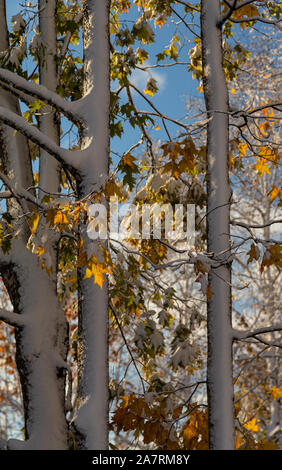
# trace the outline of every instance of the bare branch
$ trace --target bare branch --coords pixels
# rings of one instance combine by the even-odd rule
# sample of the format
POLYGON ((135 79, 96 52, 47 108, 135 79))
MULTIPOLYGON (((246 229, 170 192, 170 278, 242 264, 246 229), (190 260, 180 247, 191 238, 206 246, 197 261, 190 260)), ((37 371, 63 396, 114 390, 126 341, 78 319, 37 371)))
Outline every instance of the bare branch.
POLYGON ((145 387, 144 382, 136 363, 133 355, 127 341, 120 323, 118 317, 117 313, 113 306, 110 303, 109 305, 111 310, 117 323, 119 329, 125 344, 133 363, 137 373, 140 379, 142 386, 144 394, 145 392, 145 387))
POLYGON ((242 227, 247 229, 248 230, 253 228, 256 229, 261 229, 274 224, 281 223, 282 223, 282 219, 278 219, 278 220, 269 221, 264 224, 258 225, 251 225, 241 222, 231 221, 231 225, 235 226, 234 225, 242 227))
POLYGON ((282 324, 278 324, 280 325, 275 325, 267 327, 261 328, 251 331, 244 332, 237 330, 233 329, 233 338, 236 340, 241 340, 246 339, 251 337, 255 337, 260 334, 263 334, 282 330, 282 324))

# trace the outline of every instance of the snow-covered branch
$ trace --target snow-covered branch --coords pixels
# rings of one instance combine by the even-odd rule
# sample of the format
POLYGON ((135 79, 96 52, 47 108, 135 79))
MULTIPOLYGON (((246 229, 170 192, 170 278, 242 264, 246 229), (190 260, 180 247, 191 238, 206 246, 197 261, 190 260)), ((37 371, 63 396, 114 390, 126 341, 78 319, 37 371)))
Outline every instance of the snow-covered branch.
POLYGON ((240 23, 257 22, 255 21, 261 22, 266 24, 277 25, 282 21, 280 20, 271 20, 264 18, 260 16, 252 16, 254 17, 239 18, 237 19, 233 18, 229 18, 230 21, 234 23, 240 23))
POLYGON ((17 130, 45 150, 51 155, 52 155, 61 163, 65 165, 70 165, 78 170, 82 155, 80 151, 69 151, 58 146, 54 142, 35 127, 27 122, 24 118, 9 110, 3 107, 0 107, 0 120, 2 121, 7 125, 17 130))
POLYGON ((254 3, 254 0, 247 0, 242 2, 238 4, 238 0, 233 0, 232 3, 226 0, 224 0, 224 3, 228 6, 229 10, 221 16, 219 23, 219 25, 221 25, 228 20, 229 20, 234 23, 240 23, 256 21, 263 22, 263 23, 277 25, 282 20, 270 20, 262 17, 258 15, 258 16, 247 17, 239 18, 232 18, 232 14, 235 12, 248 5, 254 3))
POLYGON ((236 340, 241 340, 253 337, 255 337, 260 334, 271 333, 271 332, 280 331, 282 330, 282 324, 277 324, 279 325, 275 325, 267 327, 261 328, 251 331, 246 331, 246 332, 233 329, 233 338, 236 340))
POLYGON ((12 85, 16 90, 18 90, 43 101, 62 113, 69 119, 73 122, 80 123, 82 120, 77 109, 78 107, 77 102, 72 103, 67 101, 61 97, 56 93, 49 90, 45 86, 32 83, 21 77, 15 73, 5 69, 0 68, 0 81, 10 86, 12 85))
POLYGON ((45 209, 44 208, 35 197, 26 190, 23 188, 19 186, 18 182, 13 181, 11 180, 5 175, 1 172, 0 173, 0 178, 3 182, 9 189, 11 191, 3 193, 0 193, 0 199, 3 198, 12 198, 10 197, 22 198, 29 202, 30 202, 43 209, 45 209))
POLYGON ((242 227, 247 229, 248 230, 253 228, 254 229, 260 229, 276 224, 282 223, 282 219, 278 219, 276 220, 272 220, 260 225, 258 224, 253 225, 244 223, 243 222, 231 221, 231 225, 235 226, 234 225, 242 227))
POLYGON ((9 311, 4 309, 0 309, 0 320, 11 326, 16 327, 20 327, 24 326, 25 322, 25 318, 24 316, 14 312, 9 311))

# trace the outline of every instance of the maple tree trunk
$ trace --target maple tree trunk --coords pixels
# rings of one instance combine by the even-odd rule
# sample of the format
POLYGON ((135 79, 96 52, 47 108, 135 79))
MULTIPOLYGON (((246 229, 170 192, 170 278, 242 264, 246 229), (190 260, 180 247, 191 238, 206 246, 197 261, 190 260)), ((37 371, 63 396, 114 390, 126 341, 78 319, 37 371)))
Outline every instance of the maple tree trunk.
MULTIPOLYGON (((79 308, 79 336, 80 340, 79 355, 79 409, 75 424, 81 436, 80 445, 81 449, 108 449, 108 397, 109 393, 108 376, 108 286, 105 280, 102 288, 93 282, 93 278, 84 279, 85 268, 79 269, 78 284, 79 308)), ((85 2, 84 9, 84 70, 85 74, 84 85, 84 94, 86 98, 84 109, 87 125, 82 136, 82 148, 90 147, 89 155, 79 173, 79 197, 83 198, 91 193, 95 188, 99 188, 108 175, 110 134, 109 129, 110 102, 109 37, 109 1, 99 2, 91 0, 85 2)), ((85 231, 86 226, 81 225, 81 234, 84 250, 96 243, 89 239, 85 231)), ((94 249, 98 256, 97 243, 94 249)))
MULTIPOLYGON (((39 26, 41 37, 40 58, 39 62, 40 70, 40 84, 44 85, 51 91, 55 92, 58 84, 56 60, 57 50, 57 37, 55 16, 56 14, 56 0, 39 0, 39 26)), ((40 155, 39 186, 41 190, 39 194, 41 198, 48 193, 58 193, 60 186, 60 165, 56 159, 48 154, 45 150, 40 149, 40 155)), ((60 145, 60 132, 58 118, 54 112, 53 113, 48 105, 42 109, 44 115, 40 117, 40 129, 44 134, 52 139, 56 144, 60 145)))
MULTIPOLYGON (((37 256, 26 249, 29 233, 26 222, 19 222, 19 229, 18 240, 14 242, 11 250, 8 255, 1 254, 1 273, 15 311, 22 318, 20 327, 16 328, 16 361, 22 387, 25 421, 25 433, 26 441, 10 440, 7 445, 11 449, 68 449, 68 435, 65 414, 65 362, 67 351, 67 341, 68 337, 67 326, 63 311, 58 303, 56 289, 56 275, 54 271, 51 279, 38 263, 37 256)), ((5 174, 16 181, 25 189, 33 186, 33 181, 29 148, 26 138, 20 134, 15 135, 13 130, 1 123, 1 137, 0 144, 5 174)), ((9 46, 6 19, 5 2, 1 0, 0 49, 7 50, 9 46)), ((20 114, 18 99, 10 93, 0 90, 0 103, 10 110, 20 114)), ((16 224, 21 220, 20 216, 22 210, 18 201, 12 200, 7 202, 7 206, 16 224)), ((45 16, 43 23, 52 23, 52 18, 45 16)), ((48 190, 48 185, 51 181, 46 179, 45 189, 48 190)), ((31 210, 31 205, 26 202, 26 210, 31 210)), ((42 33, 42 40, 46 35, 42 33)), ((47 166, 44 171, 48 170, 47 166)))
POLYGON ((209 419, 209 436, 211 449, 234 449, 233 379, 232 374, 232 346, 231 265, 229 261, 230 251, 230 208, 231 192, 229 180, 228 157, 229 122, 228 117, 228 93, 223 66, 222 39, 221 28, 218 24, 220 16, 220 0, 202 0, 201 7, 201 23, 204 91, 207 113, 209 119, 207 133, 207 192, 208 196, 207 211, 207 228, 208 252, 214 254, 213 259, 219 266, 211 269, 209 277, 209 285, 211 292, 207 304, 208 326, 208 347, 207 376, 209 419))

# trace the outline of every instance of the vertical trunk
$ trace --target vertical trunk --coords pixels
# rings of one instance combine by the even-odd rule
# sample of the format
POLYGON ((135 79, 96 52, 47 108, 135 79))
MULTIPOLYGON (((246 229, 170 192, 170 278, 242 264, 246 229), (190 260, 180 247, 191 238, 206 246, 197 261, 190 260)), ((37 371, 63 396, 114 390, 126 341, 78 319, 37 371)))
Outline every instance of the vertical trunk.
POLYGON ((53 283, 38 264, 36 256, 29 252, 21 241, 14 241, 13 252, 11 260, 3 270, 3 277, 13 305, 25 320, 24 326, 16 329, 16 360, 21 382, 24 405, 26 442, 10 440, 8 444, 10 449, 54 450, 68 449, 68 435, 65 414, 65 361, 67 349, 67 326, 63 311, 59 305, 53 283), (9 276, 12 271, 13 277, 9 276))
MULTIPOLYGON (((68 437, 65 413, 65 361, 67 350, 67 326, 63 311, 58 304, 56 292, 56 275, 51 280, 38 264, 37 257, 26 248, 26 244, 29 233, 27 224, 22 224, 22 211, 17 201, 10 199, 7 204, 9 212, 14 216, 14 228, 17 224, 21 231, 19 235, 13 242, 8 264, 1 264, 1 273, 15 311, 19 312, 26 320, 24 326, 16 330, 16 360, 19 373, 24 401, 25 427, 26 442, 18 441, 9 441, 9 448, 22 449, 68 449, 68 437)), ((1 159, 5 174, 25 188, 33 185, 32 171, 27 139, 18 133, 14 136, 14 131, 10 128, 1 124, 0 129, 0 141, 1 159)), ((9 46, 5 13, 5 0, 0 0, 0 50, 6 50, 9 46)), ((17 99, 9 93, 0 90, 0 99, 1 105, 20 114, 20 107, 17 99)), ((45 181, 50 182, 50 191, 53 183, 50 169, 50 173, 45 181)), ((39 171, 49 172, 48 165, 39 171)), ((50 23, 50 18, 46 17, 45 23, 50 23)))
POLYGON ((208 116, 212 118, 208 124, 207 137, 207 190, 208 194, 207 223, 208 251, 214 253, 214 260, 220 266, 212 269, 209 278, 209 283, 212 293, 208 303, 208 355, 207 372, 208 392, 210 449, 234 449, 233 381, 232 376, 232 335, 231 302, 231 265, 228 260, 230 253, 230 201, 231 193, 228 168, 228 92, 223 68, 222 39, 221 29, 218 25, 220 14, 220 0, 202 0, 201 7, 201 25, 203 60, 203 79, 205 99, 208 116))
MULTIPOLYGON (((33 185, 33 180, 31 166, 31 161, 27 139, 18 132, 14 137, 14 130, 0 122, 0 144, 2 168, 5 174, 11 179, 19 183, 22 187, 27 188, 33 185)), ((7 30, 6 13, 5 0, 0 0, 0 52, 7 51, 9 47, 8 28, 7 30)), ((0 105, 20 115, 20 106, 17 98, 10 93, 2 90, 0 86, 0 105)), ((8 201, 8 206, 11 213, 16 217, 18 216, 19 205, 14 201, 8 201)))
MULTIPOLYGON (((79 390, 80 406, 76 422, 76 427, 81 437, 80 445, 81 449, 108 449, 108 286, 105 280, 102 290, 97 284, 93 285, 93 278, 83 280, 85 269, 81 269, 79 273, 79 335, 80 339, 79 360, 79 390)), ((88 148, 88 157, 80 171, 79 194, 80 198, 84 197, 101 185, 108 173, 109 151, 109 109, 110 104, 109 37, 109 1, 87 0, 84 4, 84 59, 85 63, 84 92, 84 114, 87 124, 84 130, 82 141, 82 148, 88 148)), ((92 242, 88 238, 83 225, 81 231, 85 250, 92 242)), ((93 250, 98 251, 97 243, 93 250)))
MULTIPOLYGON (((39 29, 41 36, 41 43, 39 63, 40 69, 40 83, 45 86, 51 91, 55 92, 57 87, 57 68, 56 64, 57 44, 57 38, 55 18, 56 12, 56 0, 39 0, 39 29)), ((40 149, 40 174, 39 185, 42 190, 40 194, 41 199, 47 192, 52 193, 58 193, 60 185, 60 165, 56 159, 52 157, 44 150, 40 149)), ((60 137, 58 116, 51 111, 50 107, 46 107, 41 110, 45 115, 40 117, 40 130, 57 144, 60 145, 60 137)))

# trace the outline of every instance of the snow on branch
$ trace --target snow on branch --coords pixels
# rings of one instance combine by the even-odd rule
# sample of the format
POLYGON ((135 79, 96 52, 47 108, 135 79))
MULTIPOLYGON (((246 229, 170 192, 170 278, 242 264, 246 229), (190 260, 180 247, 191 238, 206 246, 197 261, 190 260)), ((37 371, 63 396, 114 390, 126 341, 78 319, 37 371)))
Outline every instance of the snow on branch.
POLYGON ((70 151, 62 148, 57 145, 37 128, 29 123, 22 117, 11 111, 3 107, 0 107, 0 120, 4 122, 7 125, 17 130, 45 150, 51 155, 55 157, 58 161, 64 165, 69 165, 76 169, 78 169, 81 162, 82 152, 78 151, 70 151))
POLYGON ((242 227, 247 229, 248 230, 253 228, 254 229, 261 229, 270 226, 274 224, 278 224, 282 223, 282 219, 278 219, 276 220, 272 220, 260 225, 256 224, 257 225, 251 225, 241 222, 231 221, 231 225, 234 225, 242 227))
POLYGON ((278 25, 281 21, 282 20, 272 20, 264 18, 258 15, 258 16, 247 17, 239 18, 232 18, 232 14, 236 11, 250 4, 254 3, 255 0, 247 0, 240 3, 238 3, 238 0, 233 0, 232 3, 226 0, 223 0, 225 4, 229 7, 229 10, 221 16, 219 23, 219 25, 221 25, 228 20, 229 20, 234 23, 244 23, 256 21, 262 22, 268 24, 278 25))
POLYGON ((82 123, 82 119, 79 114, 77 110, 77 102, 72 103, 67 101, 61 97, 56 93, 51 91, 43 85, 39 85, 32 83, 12 72, 6 69, 0 68, 0 81, 8 85, 13 87, 17 90, 39 99, 47 103, 59 111, 67 117, 70 121, 77 123, 82 123))
POLYGON ((277 25, 282 22, 280 21, 282 20, 271 20, 257 16, 252 16, 254 17, 242 18, 235 19, 233 18, 229 18, 230 21, 234 23, 241 23, 254 22, 256 21, 261 22, 266 24, 277 25))
POLYGON ((234 329, 233 330, 233 338, 236 340, 243 340, 248 338, 255 337, 258 335, 282 330, 282 324, 277 324, 279 325, 275 325, 267 327, 261 328, 251 331, 247 331, 245 332, 234 329))
POLYGON ((0 173, 0 178, 3 182, 9 189, 11 191, 3 193, 0 193, 0 199, 3 198, 9 198, 13 197, 21 199, 22 198, 29 202, 30 202, 43 209, 45 209, 44 208, 35 197, 26 190, 20 186, 19 186, 18 182, 10 179, 5 175, 1 172, 0 173))
POLYGON ((17 327, 15 328, 24 326, 26 318, 24 316, 14 312, 9 311, 4 309, 0 309, 0 320, 11 326, 15 327, 17 327))

